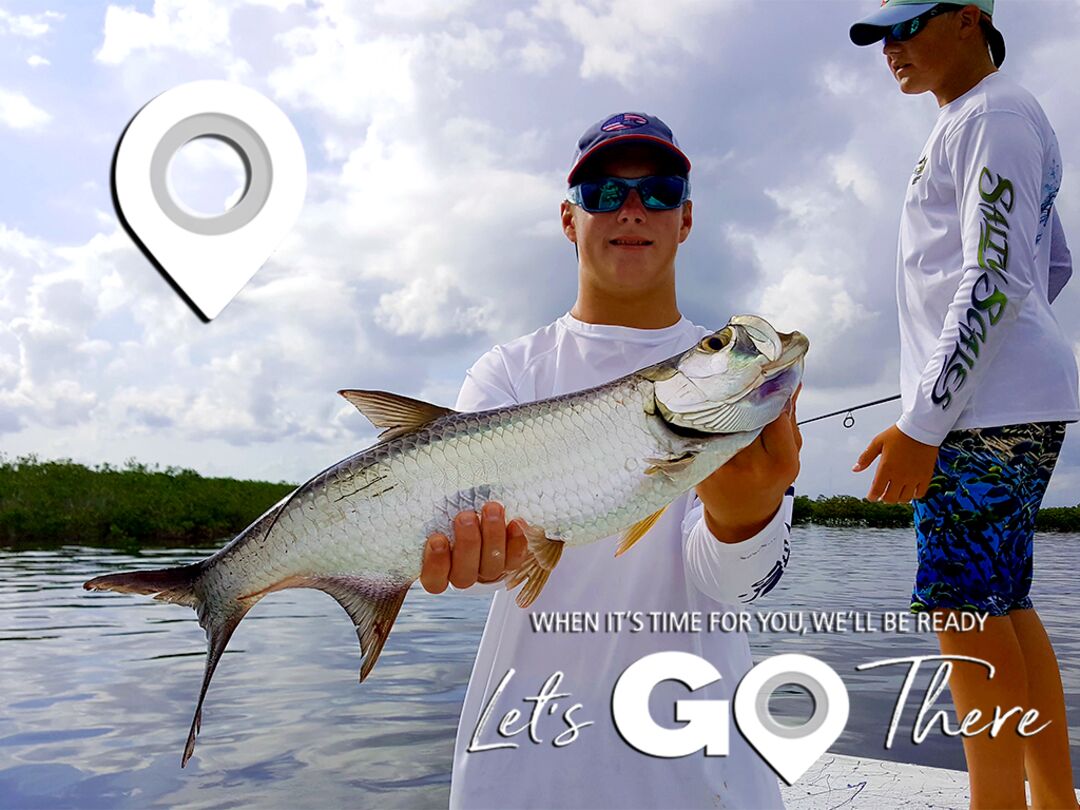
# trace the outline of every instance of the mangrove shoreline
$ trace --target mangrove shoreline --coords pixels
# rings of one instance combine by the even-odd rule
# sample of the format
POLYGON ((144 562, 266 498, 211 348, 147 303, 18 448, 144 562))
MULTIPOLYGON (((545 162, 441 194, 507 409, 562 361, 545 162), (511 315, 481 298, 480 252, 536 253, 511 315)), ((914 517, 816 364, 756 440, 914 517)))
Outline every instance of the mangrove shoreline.
MULTIPOLYGON (((294 484, 203 477, 191 469, 150 467, 130 459, 122 468, 103 464, 91 468, 68 460, 42 461, 33 456, 8 460, 0 455, 0 547, 21 550, 76 545, 134 550, 153 547, 208 547, 223 544, 295 488, 294 484)), ((901 528, 913 525, 910 505, 873 503, 853 496, 818 496, 815 500, 803 495, 795 498, 794 523, 869 528, 901 528)), ((1080 532, 1080 506, 1041 509, 1036 526, 1038 531, 1080 532)))

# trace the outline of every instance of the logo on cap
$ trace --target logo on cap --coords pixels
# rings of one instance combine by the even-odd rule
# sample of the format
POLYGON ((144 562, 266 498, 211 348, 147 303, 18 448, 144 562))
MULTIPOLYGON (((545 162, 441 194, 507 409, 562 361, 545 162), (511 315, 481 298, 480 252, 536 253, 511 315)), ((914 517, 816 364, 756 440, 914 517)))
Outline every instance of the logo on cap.
POLYGON ((641 127, 649 123, 645 117, 631 113, 624 113, 615 116, 609 119, 602 124, 601 129, 604 132, 614 132, 641 127))

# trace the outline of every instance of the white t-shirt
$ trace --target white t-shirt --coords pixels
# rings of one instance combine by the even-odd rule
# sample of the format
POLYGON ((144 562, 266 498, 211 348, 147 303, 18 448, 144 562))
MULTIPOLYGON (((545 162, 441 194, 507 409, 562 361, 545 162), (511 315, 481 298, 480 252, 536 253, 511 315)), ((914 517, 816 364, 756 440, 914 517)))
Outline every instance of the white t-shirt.
POLYGON ((1049 304, 1072 268, 1053 204, 1061 183, 1062 163, 1055 134, 1035 97, 1000 73, 993 73, 964 95, 943 106, 909 184, 900 227, 897 286, 900 321, 902 414, 897 427, 916 441, 938 446, 950 430, 1044 421, 1076 421, 1080 416, 1076 360, 1049 304), (1056 277, 1050 290, 1051 269, 1056 277))
MULTIPOLYGON (((617 611, 720 612, 765 593, 778 581, 787 562, 793 489, 775 517, 761 533, 739 544, 720 543, 705 528, 701 503, 692 492, 675 501, 649 533, 626 554, 615 560, 616 537, 566 550, 541 595, 527 611, 516 606, 513 593, 492 585, 494 596, 465 699, 457 736, 450 801, 452 808, 651 808, 782 807, 777 779, 731 724, 728 757, 706 757, 703 752, 678 759, 661 759, 638 752, 620 737, 612 721, 611 700, 614 682, 630 664, 649 653, 672 650, 694 653, 715 665, 723 680, 693 693, 669 681, 655 688, 650 706, 656 721, 673 728, 674 702, 680 699, 732 700, 735 686, 752 664, 747 638, 741 632, 662 633, 629 631, 630 619, 620 632, 534 632, 529 614, 575 611, 605 615, 617 611), (555 672, 563 673, 555 711, 542 710, 535 744, 526 731, 506 738, 497 732, 504 714, 516 708, 522 717, 507 728, 525 727, 543 685, 555 672), (570 744, 557 747, 552 742, 569 728, 563 713, 574 704, 582 704, 570 717, 577 724, 591 721, 570 744), (479 720, 510 669, 515 671, 492 707, 486 725, 479 720), (473 747, 514 743, 518 747, 468 751, 473 747)), ((650 330, 584 323, 567 314, 549 326, 487 352, 468 372, 456 408, 472 411, 531 401, 595 386, 684 351, 710 332, 683 319, 669 328, 650 330)))

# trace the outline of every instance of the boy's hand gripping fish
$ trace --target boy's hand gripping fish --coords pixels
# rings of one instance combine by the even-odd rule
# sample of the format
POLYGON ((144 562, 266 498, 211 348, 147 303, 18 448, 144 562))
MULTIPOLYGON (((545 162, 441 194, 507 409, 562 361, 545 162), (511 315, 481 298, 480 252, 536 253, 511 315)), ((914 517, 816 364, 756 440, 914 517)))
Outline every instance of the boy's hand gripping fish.
POLYGON ((339 392, 383 431, 379 443, 324 470, 278 503, 213 556, 189 566, 100 576, 84 584, 85 589, 138 593, 195 608, 209 641, 205 672, 182 763, 191 757, 209 683, 231 635, 246 613, 266 594, 286 588, 315 588, 334 597, 354 621, 362 650, 361 682, 373 668, 410 586, 419 576, 426 537, 437 530, 451 537, 453 516, 491 500, 502 503, 507 515, 524 519, 531 557, 506 579, 508 589, 525 583, 515 600, 524 608, 536 599, 567 545, 579 545, 622 533, 616 557, 639 540, 674 499, 699 483, 755 439, 765 425, 778 418, 800 382, 808 341, 801 333, 781 334, 756 316, 736 316, 728 325, 679 355, 598 387, 532 403, 475 413, 464 413, 384 392, 349 390, 339 392))

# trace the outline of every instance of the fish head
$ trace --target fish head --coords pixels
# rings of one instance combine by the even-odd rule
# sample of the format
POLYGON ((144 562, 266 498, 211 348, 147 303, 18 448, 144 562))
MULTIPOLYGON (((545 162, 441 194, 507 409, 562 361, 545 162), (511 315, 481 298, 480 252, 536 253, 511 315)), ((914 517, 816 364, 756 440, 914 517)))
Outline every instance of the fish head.
POLYGON ((723 329, 702 339, 697 345, 680 355, 652 368, 656 412, 668 426, 710 434, 725 434, 759 429, 774 420, 783 412, 801 381, 804 358, 810 343, 800 332, 778 333, 765 319, 750 315, 735 316, 723 329))

